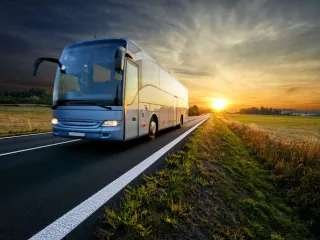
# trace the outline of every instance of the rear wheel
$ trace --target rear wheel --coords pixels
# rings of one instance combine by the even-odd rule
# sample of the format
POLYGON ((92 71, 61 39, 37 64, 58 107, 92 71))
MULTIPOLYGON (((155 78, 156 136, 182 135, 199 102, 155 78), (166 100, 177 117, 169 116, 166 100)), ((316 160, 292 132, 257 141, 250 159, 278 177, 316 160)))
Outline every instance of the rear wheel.
POLYGON ((183 116, 181 115, 179 124, 176 126, 179 128, 181 128, 183 124, 183 116))
POLYGON ((150 140, 153 140, 155 138, 157 129, 157 122, 155 118, 153 117, 152 117, 149 124, 149 133, 148 135, 150 140))

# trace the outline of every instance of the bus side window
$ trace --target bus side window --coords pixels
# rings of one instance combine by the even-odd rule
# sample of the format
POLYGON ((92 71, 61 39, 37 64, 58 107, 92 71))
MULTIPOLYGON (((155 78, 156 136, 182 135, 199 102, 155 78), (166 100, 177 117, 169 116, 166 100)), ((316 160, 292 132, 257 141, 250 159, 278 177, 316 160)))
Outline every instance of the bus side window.
POLYGON ((130 42, 128 42, 128 50, 133 54, 135 54, 141 51, 141 49, 134 44, 130 42))

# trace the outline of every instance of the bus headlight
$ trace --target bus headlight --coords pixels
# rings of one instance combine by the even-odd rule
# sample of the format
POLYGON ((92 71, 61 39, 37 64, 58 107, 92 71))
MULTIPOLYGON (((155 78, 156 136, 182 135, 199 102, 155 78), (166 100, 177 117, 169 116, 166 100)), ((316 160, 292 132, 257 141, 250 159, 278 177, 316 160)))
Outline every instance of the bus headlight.
POLYGON ((54 118, 53 117, 51 121, 52 125, 57 125, 59 123, 58 119, 54 118))
POLYGON ((119 125, 120 125, 120 121, 114 120, 106 120, 108 121, 104 121, 101 126, 104 127, 115 127, 119 125))

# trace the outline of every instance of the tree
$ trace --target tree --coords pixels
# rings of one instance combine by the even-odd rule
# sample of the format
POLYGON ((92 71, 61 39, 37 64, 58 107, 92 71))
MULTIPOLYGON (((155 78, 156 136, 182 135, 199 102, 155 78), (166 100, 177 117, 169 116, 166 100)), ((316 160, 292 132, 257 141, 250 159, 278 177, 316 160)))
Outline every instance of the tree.
POLYGON ((191 116, 196 116, 200 115, 199 107, 196 105, 193 106, 188 109, 188 115, 191 116))
POLYGON ((21 103, 46 104, 51 105, 52 103, 52 92, 46 89, 35 88, 31 88, 20 92, 8 92, 0 93, 0 103, 10 104, 21 103))
POLYGON ((279 115, 281 114, 281 110, 265 107, 261 106, 260 109, 255 107, 248 108, 244 108, 240 109, 239 113, 242 114, 253 114, 270 115, 279 115))

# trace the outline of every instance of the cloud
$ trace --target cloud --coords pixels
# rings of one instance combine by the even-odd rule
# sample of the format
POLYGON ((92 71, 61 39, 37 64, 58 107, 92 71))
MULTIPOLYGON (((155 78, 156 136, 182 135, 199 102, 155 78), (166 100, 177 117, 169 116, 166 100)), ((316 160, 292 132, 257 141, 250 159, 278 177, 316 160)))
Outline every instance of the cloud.
MULTIPOLYGON (((196 99, 201 103, 209 102, 211 97, 225 97, 239 104, 248 102, 248 96, 258 102, 269 102, 276 97, 282 96, 281 101, 288 102, 302 89, 295 85, 300 82, 306 83, 302 92, 310 92, 315 101, 320 101, 313 89, 319 89, 320 43, 320 2, 316 0, 299 1, 295 0, 239 0, 215 1, 167 0, 153 1, 137 0, 133 1, 111 0, 42 2, 31 0, 27 1, 13 1, 0 4, 0 50, 2 54, 0 62, 7 67, 0 73, 4 76, 18 78, 25 84, 34 84, 30 74, 30 69, 35 58, 42 55, 58 57, 64 46, 75 41, 92 38, 95 31, 98 37, 124 36, 134 40, 145 49, 162 65, 171 71, 183 83, 190 89, 190 100, 196 99), (285 83, 288 88, 281 88, 285 83)), ((44 69, 49 77, 37 78, 39 85, 46 84, 50 88, 55 69, 49 66, 44 69)), ((300 98, 299 102, 307 102, 307 99, 300 98)))
POLYGON ((287 93, 289 94, 295 92, 301 91, 301 88, 297 87, 291 87, 287 89, 286 92, 287 93))

